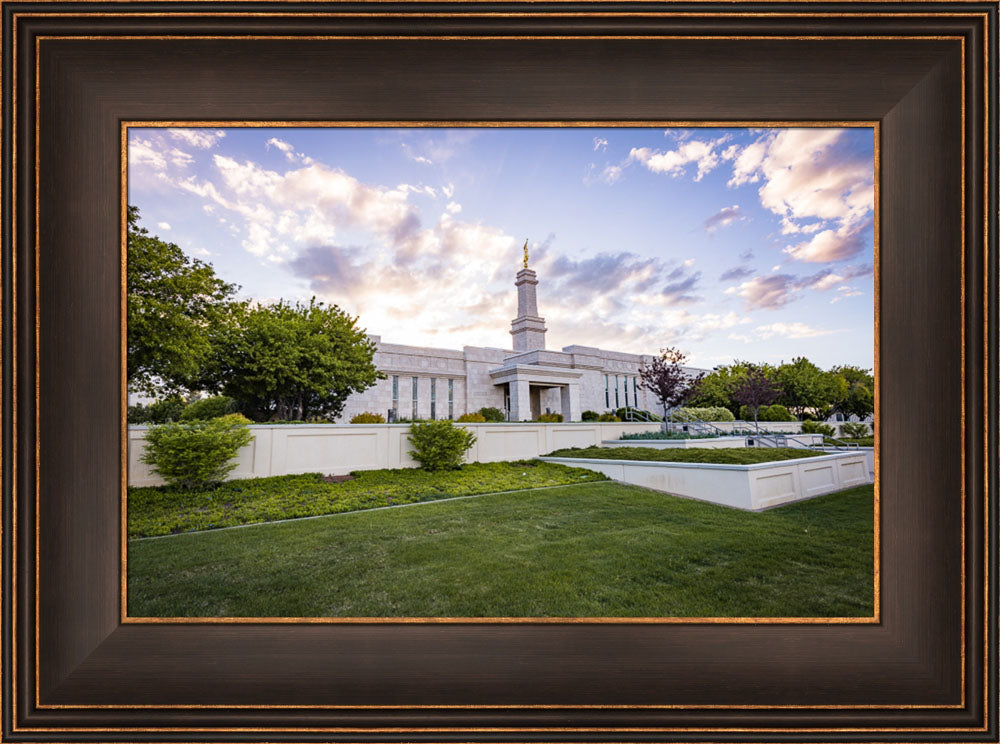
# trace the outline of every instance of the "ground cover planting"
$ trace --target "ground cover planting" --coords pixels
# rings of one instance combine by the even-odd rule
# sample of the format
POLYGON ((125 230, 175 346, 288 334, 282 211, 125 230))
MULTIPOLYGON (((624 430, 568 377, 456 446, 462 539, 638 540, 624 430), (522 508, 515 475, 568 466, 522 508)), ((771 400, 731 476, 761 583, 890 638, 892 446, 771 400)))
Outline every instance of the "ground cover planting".
POLYGON ((755 514, 606 481, 337 515, 315 519, 130 541, 128 549, 128 607, 130 616, 179 617, 868 617, 873 613, 874 517, 873 486, 868 485, 755 514))
POLYGON ((129 488, 128 493, 128 538, 167 535, 183 532, 367 509, 484 493, 604 480, 605 476, 590 471, 536 461, 470 463, 457 470, 430 473, 419 469, 360 471, 346 482, 330 482, 318 473, 227 481, 211 488, 188 490, 175 489, 167 486, 129 488))

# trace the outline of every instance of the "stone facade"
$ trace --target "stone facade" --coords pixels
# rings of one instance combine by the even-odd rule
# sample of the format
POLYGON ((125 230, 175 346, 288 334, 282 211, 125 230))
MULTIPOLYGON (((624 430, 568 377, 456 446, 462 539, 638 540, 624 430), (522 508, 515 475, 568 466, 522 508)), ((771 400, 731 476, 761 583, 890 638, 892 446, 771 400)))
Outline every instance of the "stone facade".
MULTIPOLYGON (((566 421, 579 421, 583 411, 605 412, 628 406, 656 412, 661 409, 657 398, 640 387, 639 368, 651 362, 653 357, 575 345, 564 347, 561 351, 545 350, 545 320, 538 315, 535 272, 526 266, 517 273, 518 315, 511 323, 513 350, 466 346, 461 351, 383 343, 379 336, 371 336, 377 347, 373 363, 388 377, 366 391, 350 397, 338 422, 344 423, 360 412, 378 413, 390 420, 398 418, 448 419, 486 407, 499 408, 513 421, 536 420, 541 413, 560 412, 566 421)), ((703 370, 689 368, 692 375, 703 370)))

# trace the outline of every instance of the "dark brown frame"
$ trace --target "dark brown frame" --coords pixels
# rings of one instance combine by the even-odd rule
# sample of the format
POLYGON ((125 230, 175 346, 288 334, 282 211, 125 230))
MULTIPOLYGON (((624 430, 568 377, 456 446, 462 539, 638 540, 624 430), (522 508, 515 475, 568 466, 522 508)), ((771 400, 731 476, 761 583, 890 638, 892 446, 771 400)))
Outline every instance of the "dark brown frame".
POLYGON ((95 3, 3 2, 3 737, 13 741, 495 741, 787 741, 792 740, 997 741, 997 173, 996 169, 997 3, 827 4, 530 3, 482 4, 95 3), (121 361, 120 121, 149 120, 553 121, 801 120, 880 121, 879 444, 881 613, 878 625, 590 624, 189 625, 120 623, 121 361))

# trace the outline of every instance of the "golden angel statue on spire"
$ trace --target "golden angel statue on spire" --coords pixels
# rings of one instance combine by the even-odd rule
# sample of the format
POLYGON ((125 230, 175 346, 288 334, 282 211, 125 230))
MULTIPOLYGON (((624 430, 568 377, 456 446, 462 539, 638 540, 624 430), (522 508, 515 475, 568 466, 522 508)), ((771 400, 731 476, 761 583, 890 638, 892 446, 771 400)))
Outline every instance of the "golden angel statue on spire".
POLYGON ((523 249, 524 254, 523 263, 523 268, 526 269, 528 268, 528 261, 529 257, 528 246, 528 240, 526 239, 523 249))

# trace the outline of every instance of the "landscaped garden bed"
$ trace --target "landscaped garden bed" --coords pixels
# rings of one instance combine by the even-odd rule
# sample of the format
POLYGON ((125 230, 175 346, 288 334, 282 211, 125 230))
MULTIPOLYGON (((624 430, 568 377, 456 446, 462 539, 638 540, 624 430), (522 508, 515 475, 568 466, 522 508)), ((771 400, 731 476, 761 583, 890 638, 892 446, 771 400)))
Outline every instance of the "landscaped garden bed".
POLYGON ((874 607, 874 488, 869 485, 760 513, 749 513, 615 483, 602 482, 425 504, 418 507, 358 512, 315 519, 130 541, 128 563, 128 615, 159 617, 871 617, 874 607))
POLYGON ((339 483, 329 483, 318 473, 227 481, 214 487, 198 490, 175 489, 166 486, 130 488, 128 492, 128 538, 156 536, 192 531, 368 509, 485 493, 604 480, 604 476, 591 471, 535 461, 489 463, 470 463, 457 470, 432 473, 417 469, 357 471, 351 480, 339 483))
POLYGON ((544 461, 591 469, 621 482, 732 507, 756 511, 872 482, 866 452, 857 450, 829 453, 806 449, 772 448, 667 450, 635 447, 589 448, 558 450, 543 458, 544 461))
POLYGON ((613 447, 565 448, 548 453, 545 457, 655 461, 664 462, 681 462, 727 464, 740 464, 744 465, 815 456, 819 453, 799 448, 741 448, 664 450, 647 447, 622 446, 613 447))

